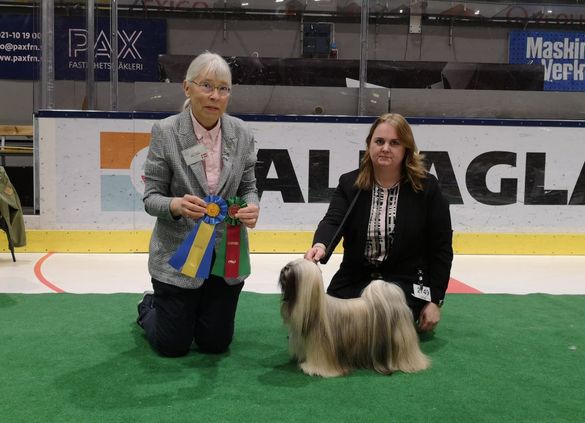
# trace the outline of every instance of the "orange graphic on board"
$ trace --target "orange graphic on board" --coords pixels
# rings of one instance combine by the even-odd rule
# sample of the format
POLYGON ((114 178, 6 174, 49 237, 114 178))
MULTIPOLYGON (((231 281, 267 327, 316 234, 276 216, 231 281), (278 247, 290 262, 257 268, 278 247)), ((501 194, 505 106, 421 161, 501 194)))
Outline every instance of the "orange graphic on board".
POLYGON ((148 146, 150 142, 150 133, 122 132, 100 132, 100 169, 130 169, 132 161, 137 152, 148 146))

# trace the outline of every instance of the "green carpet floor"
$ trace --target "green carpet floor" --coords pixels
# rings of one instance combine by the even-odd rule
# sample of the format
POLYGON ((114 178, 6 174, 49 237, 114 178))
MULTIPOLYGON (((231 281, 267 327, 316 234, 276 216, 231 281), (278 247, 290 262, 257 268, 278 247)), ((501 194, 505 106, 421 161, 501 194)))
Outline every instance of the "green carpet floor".
POLYGON ((585 296, 448 295, 439 331, 421 341, 422 348, 433 360, 432 368, 420 374, 383 376, 363 369, 343 378, 326 379, 304 376, 288 358, 286 334, 279 317, 279 296, 244 293, 241 298, 237 319, 236 336, 229 353, 217 356, 208 356, 195 353, 180 359, 161 358, 152 351, 134 321, 138 295, 0 294, 0 422, 371 422, 585 422, 585 296))

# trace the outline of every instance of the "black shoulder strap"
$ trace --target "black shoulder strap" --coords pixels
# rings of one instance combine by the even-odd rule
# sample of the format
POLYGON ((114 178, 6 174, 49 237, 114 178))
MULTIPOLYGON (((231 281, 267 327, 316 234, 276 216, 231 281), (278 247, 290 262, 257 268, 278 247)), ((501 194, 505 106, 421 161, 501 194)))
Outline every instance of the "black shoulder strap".
POLYGON ((342 236, 343 230, 347 220, 354 207, 361 192, 361 189, 359 189, 353 199, 346 213, 343 218, 341 223, 333 237, 331 241, 326 248, 325 255, 319 260, 321 264, 326 264, 330 258, 336 246, 339 242, 342 236))

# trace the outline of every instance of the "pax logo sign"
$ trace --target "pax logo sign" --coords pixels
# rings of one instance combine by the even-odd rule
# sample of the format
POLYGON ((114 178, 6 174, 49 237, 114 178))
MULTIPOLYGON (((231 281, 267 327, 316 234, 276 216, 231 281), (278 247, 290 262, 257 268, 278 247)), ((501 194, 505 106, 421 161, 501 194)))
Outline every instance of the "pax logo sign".
MULTIPOLYGON (((159 19, 140 20, 136 19, 119 19, 116 37, 118 76, 119 80, 125 82, 148 81, 160 81, 158 59, 159 55, 166 53, 166 21, 159 19)), ((85 80, 87 76, 88 31, 85 21, 79 18, 62 17, 55 19, 55 79, 85 80)), ((96 81, 106 81, 110 79, 110 75, 112 59, 112 41, 110 35, 109 20, 97 18, 95 28, 93 68, 96 81)))
MULTIPOLYGON (((128 58, 135 59, 143 59, 136 44, 142 35, 142 31, 133 31, 128 33, 124 30, 117 32, 118 46, 118 59, 124 59, 128 58)), ((85 54, 88 48, 87 30, 76 28, 69 29, 69 58, 79 58, 82 52, 85 59, 85 54)), ((112 48, 109 38, 103 30, 98 33, 95 42, 94 49, 96 58, 103 57, 110 60, 112 48)))

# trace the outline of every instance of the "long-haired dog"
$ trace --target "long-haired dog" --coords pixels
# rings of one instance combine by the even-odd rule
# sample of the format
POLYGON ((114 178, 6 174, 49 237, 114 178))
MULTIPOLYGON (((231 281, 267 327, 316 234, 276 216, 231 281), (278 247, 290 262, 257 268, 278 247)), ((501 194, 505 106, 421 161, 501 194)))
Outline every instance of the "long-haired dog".
POLYGON ((364 290, 361 297, 353 299, 339 299, 328 295, 324 292, 322 274, 317 264, 305 259, 298 259, 289 263, 281 270, 279 284, 282 292, 281 313, 283 320, 289 331, 289 350, 292 356, 297 359, 303 372, 309 375, 332 377, 347 374, 352 368, 369 368, 383 374, 390 374, 395 371, 414 372, 425 370, 431 363, 420 349, 411 311, 407 305, 403 291, 397 285, 379 280, 371 282, 364 290))

